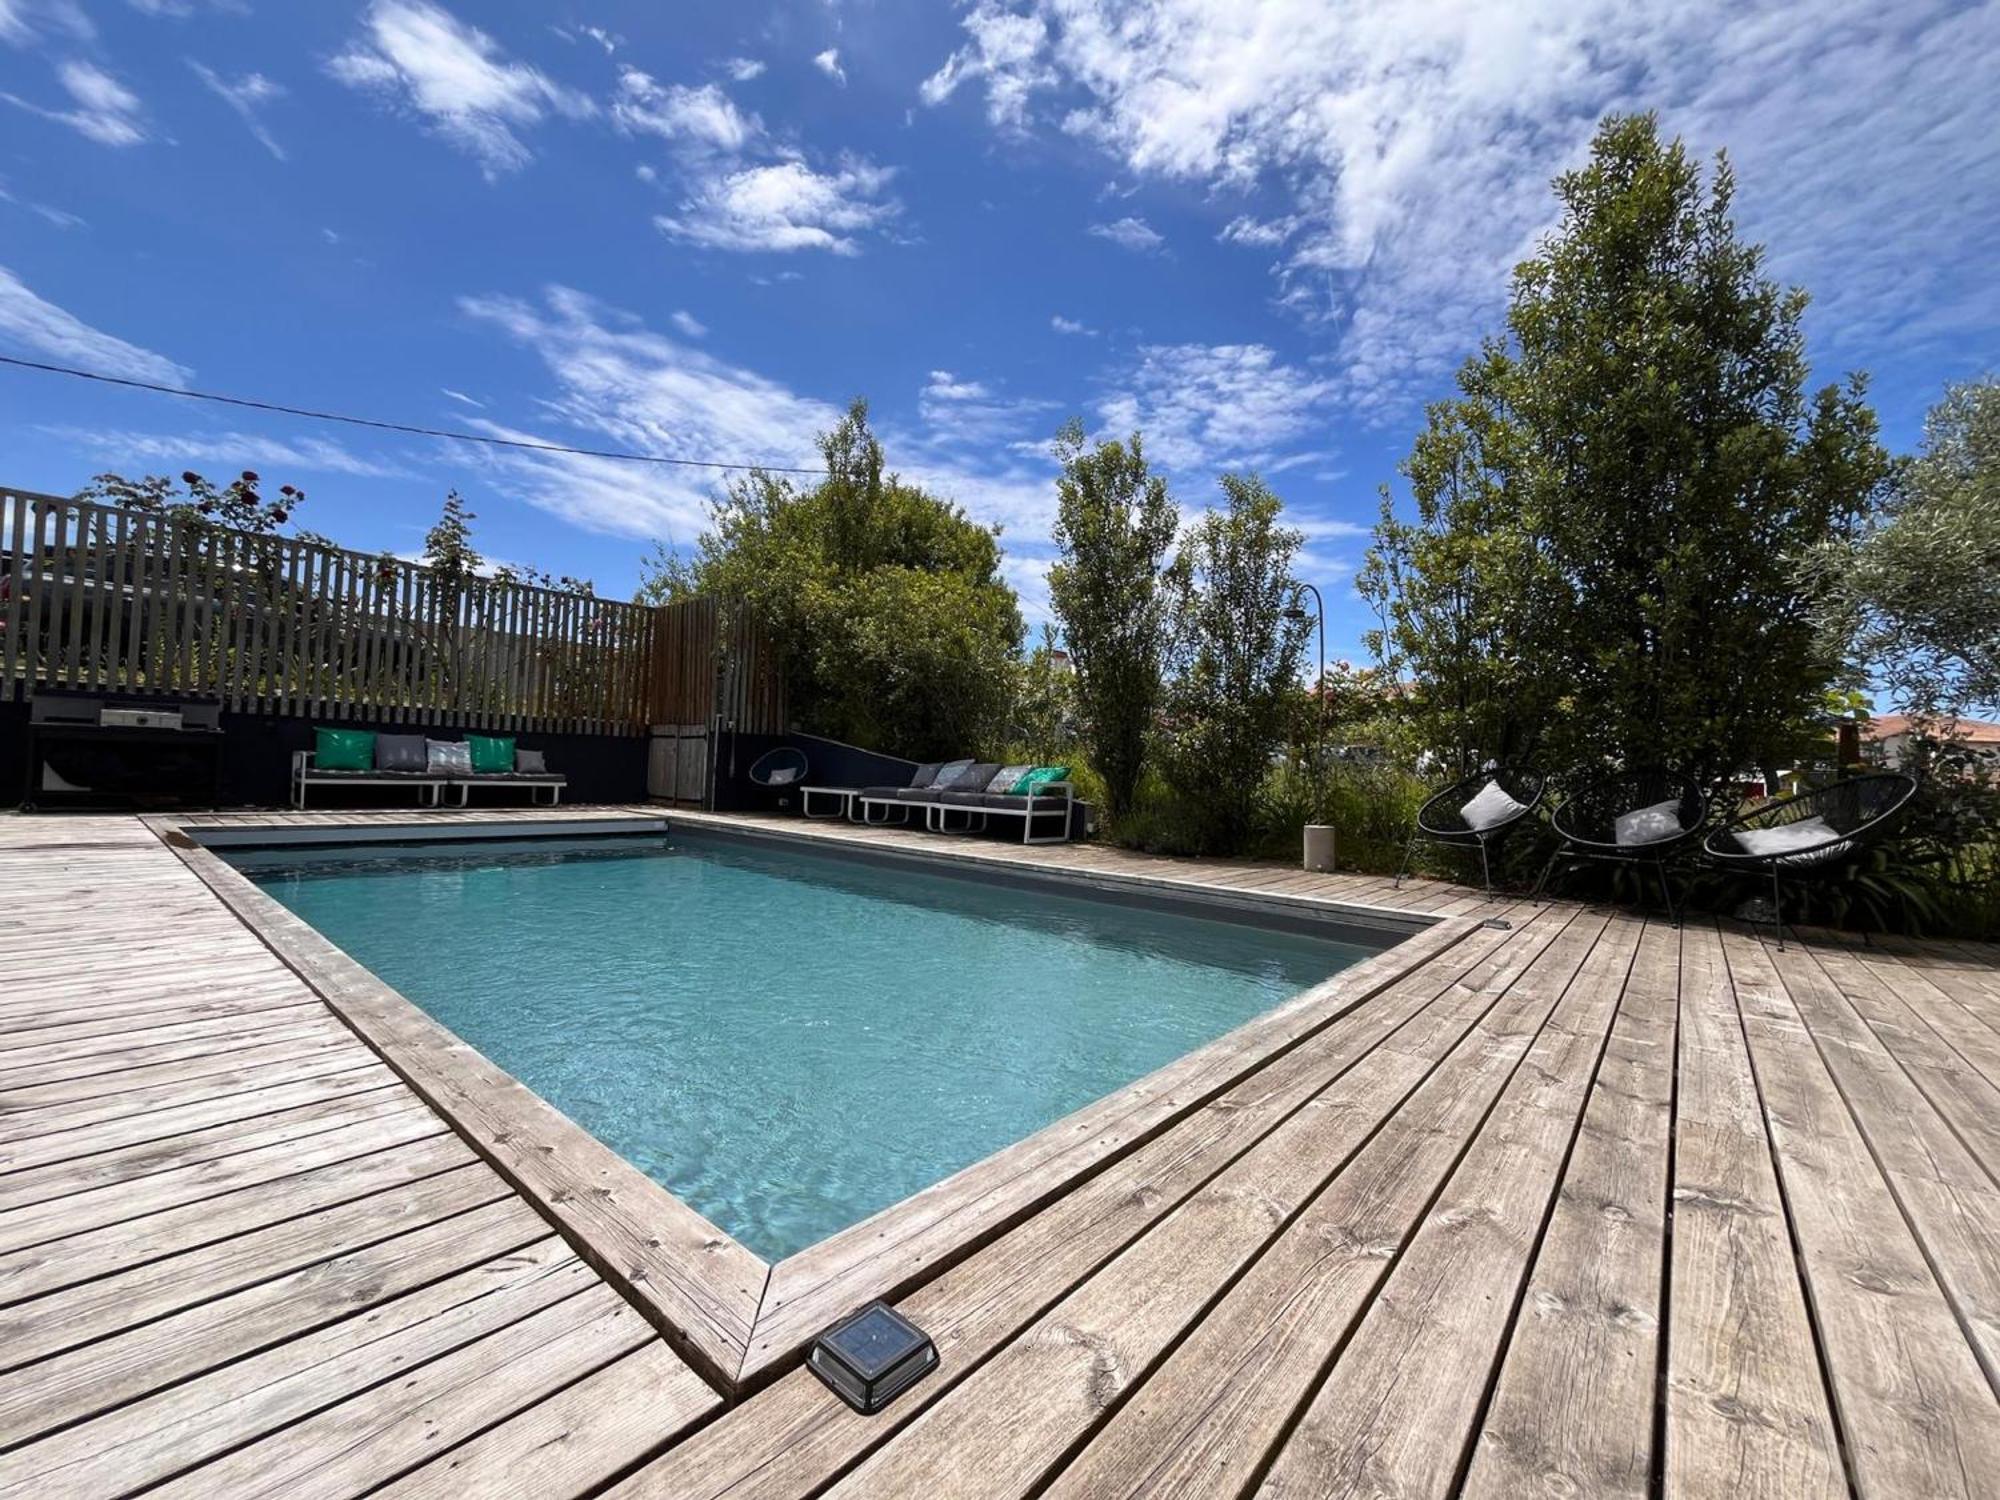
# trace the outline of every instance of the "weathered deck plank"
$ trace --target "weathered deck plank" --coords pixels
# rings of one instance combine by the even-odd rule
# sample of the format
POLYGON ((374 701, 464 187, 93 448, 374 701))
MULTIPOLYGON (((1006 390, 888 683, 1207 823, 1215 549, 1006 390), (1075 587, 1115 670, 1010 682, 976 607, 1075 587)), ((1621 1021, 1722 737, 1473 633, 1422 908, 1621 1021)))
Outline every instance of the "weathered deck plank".
POLYGON ((1773 965, 1756 939, 1726 932, 1724 942, 1775 1155, 1850 1461, 1861 1486, 1867 1493, 1970 1497, 1981 1493, 2000 1470, 2000 1406, 1879 1166, 1773 965))
MULTIPOLYGON (((1101 845, 1047 849, 768 818, 699 818, 777 836, 1181 893, 1206 888, 1270 909, 1464 917, 1370 963, 1359 1003, 1300 1001, 1281 1044, 1180 1082, 1164 1113, 1091 1120, 1094 1159, 1042 1189, 1063 1152, 935 1194, 939 1216, 991 1222, 938 1264, 921 1236, 874 1264, 864 1236, 819 1250, 763 1295, 773 1357, 860 1297, 884 1290, 938 1339, 943 1366, 879 1416, 858 1417, 799 1368, 731 1406, 376 1054, 157 837, 176 822, 245 823, 246 819, 0 819, 1 965, 0 1138, 0 1495, 491 1495, 760 1500, 816 1495, 1462 1492, 1741 1497, 1978 1492, 2000 1458, 2000 949, 1816 935, 1781 952, 1733 929, 1485 899, 1452 885, 1139 855, 1101 845)), ((267 814, 260 827, 507 827, 656 815, 654 808, 423 815, 267 814)))
POLYGON ((1680 933, 1653 924, 1643 934, 1554 1209, 1537 1256, 1462 1493, 1494 1500, 1561 1487, 1594 1497, 1649 1495, 1653 1464, 1652 1392, 1657 1381, 1668 1195, 1668 1165, 1678 1004, 1680 933))

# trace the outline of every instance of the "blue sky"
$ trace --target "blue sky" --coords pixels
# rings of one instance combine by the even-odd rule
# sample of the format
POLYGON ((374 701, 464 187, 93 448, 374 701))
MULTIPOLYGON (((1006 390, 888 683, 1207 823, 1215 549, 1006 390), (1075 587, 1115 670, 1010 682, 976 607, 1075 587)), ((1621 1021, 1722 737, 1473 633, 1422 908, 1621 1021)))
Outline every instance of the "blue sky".
MULTIPOLYGON (((393 0, 0 0, 0 352, 311 407, 588 446, 778 464, 811 459, 811 438, 852 395, 868 396, 895 465, 1003 526, 1011 576, 1039 619, 1053 503, 1048 437, 1072 413, 1101 434, 1141 428, 1188 511, 1211 503, 1219 470, 1259 468, 1310 537, 1303 572, 1329 595, 1333 653, 1353 652, 1366 621, 1350 585, 1377 502, 1422 413, 1503 308, 1507 271, 1550 223, 1549 176, 1575 162, 1604 111, 1647 106, 1703 151, 1727 145, 1740 175, 1739 220, 1815 298, 1807 329, 1818 377, 1867 369, 1891 444, 1910 447, 1941 384, 2000 364, 2000 144, 1990 92, 2000 65, 2000 5, 1582 0, 1407 4, 1216 0, 828 0, 700 6, 393 0)), ((359 432, 0 370, 0 483, 69 493, 96 471, 255 470, 309 490, 302 522, 354 546, 414 552, 448 486, 468 496, 486 552, 628 590, 652 538, 687 544, 700 528, 712 476, 359 432)))

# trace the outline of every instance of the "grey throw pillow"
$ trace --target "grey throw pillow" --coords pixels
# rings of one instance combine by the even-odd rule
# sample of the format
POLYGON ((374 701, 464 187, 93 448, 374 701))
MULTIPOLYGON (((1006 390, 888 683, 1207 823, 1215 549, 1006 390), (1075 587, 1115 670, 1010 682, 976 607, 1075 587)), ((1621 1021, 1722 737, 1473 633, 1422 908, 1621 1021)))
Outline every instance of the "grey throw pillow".
POLYGON ((983 792, 1001 768, 998 763, 973 763, 948 783, 939 783, 944 790, 971 792, 983 792))
POLYGON ((375 768, 381 771, 422 772, 427 769, 427 741, 423 735, 401 735, 379 734, 376 739, 374 757, 375 768))
POLYGON ((1623 813, 1614 820, 1614 836, 1616 844, 1623 846, 1638 846, 1676 837, 1683 831, 1679 816, 1680 799, 1674 798, 1623 813))
POLYGON ((544 751, 536 750, 516 749, 515 767, 516 773, 531 774, 547 774, 548 770, 544 751))
POLYGON ((1478 832, 1485 832, 1510 821, 1523 811, 1524 805, 1505 792, 1496 781, 1489 780, 1475 796, 1462 806, 1460 812, 1469 829, 1478 832))
POLYGON ((434 774, 461 775, 469 776, 472 771, 469 745, 461 741, 449 741, 427 740, 427 770, 434 774))
POLYGON ((942 767, 942 763, 920 763, 907 785, 912 788, 926 788, 932 785, 942 767))
POLYGON ((968 758, 945 763, 939 767, 935 776, 929 784, 932 788, 941 789, 948 788, 955 780, 971 768, 976 763, 968 758))
POLYGON ((1008 794, 1018 781, 1035 768, 1032 764, 1004 765, 985 787, 986 792, 997 794, 1008 794))

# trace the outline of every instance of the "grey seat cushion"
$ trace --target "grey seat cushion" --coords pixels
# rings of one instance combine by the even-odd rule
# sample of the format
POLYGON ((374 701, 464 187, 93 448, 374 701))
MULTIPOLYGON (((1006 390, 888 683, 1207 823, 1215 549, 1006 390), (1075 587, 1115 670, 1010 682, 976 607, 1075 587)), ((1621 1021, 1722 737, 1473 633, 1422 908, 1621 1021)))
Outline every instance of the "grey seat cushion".
POLYGON ((424 772, 427 767, 427 741, 424 735, 378 734, 375 743, 374 764, 377 771, 398 772, 424 772))
POLYGON ((386 770, 379 768, 364 770, 328 770, 312 767, 305 773, 312 778, 389 779, 407 778, 417 780, 436 781, 444 778, 425 770, 386 770))
POLYGON ((911 802, 939 801, 943 795, 942 790, 934 787, 909 787, 896 790, 894 794, 896 800, 911 802))
POLYGON ((880 800, 896 800, 903 792, 915 789, 908 787, 878 786, 860 788, 856 795, 863 799, 880 800))
MULTIPOLYGON (((935 796, 934 800, 948 806, 972 809, 1001 811, 1025 814, 1028 810, 1028 798, 1024 795, 984 792, 945 792, 935 796)), ((1043 798, 1037 797, 1034 811, 1038 817, 1045 811, 1059 810, 1054 806, 1062 800, 1058 797, 1043 798)))

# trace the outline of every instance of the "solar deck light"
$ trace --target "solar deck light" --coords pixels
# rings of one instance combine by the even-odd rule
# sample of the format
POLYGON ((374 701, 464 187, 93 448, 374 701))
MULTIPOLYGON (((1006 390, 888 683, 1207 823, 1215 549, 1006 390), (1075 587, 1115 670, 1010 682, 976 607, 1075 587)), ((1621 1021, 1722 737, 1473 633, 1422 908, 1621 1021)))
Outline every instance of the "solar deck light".
POLYGON ((881 1301, 875 1301, 829 1327, 816 1338, 808 1357, 808 1365, 831 1389, 855 1409, 866 1414, 880 1410, 938 1363, 937 1351, 929 1335, 881 1301))

